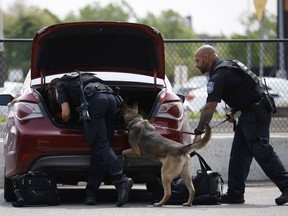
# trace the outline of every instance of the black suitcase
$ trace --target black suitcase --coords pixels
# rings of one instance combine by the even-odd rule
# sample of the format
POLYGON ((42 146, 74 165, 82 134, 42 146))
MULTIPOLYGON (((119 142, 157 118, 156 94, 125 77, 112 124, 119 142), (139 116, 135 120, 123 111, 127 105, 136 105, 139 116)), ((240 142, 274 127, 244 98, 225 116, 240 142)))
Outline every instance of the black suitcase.
POLYGON ((12 185, 14 193, 16 197, 16 201, 12 201, 12 205, 16 207, 30 206, 45 205, 59 205, 60 200, 55 179, 53 177, 49 176, 45 173, 38 171, 28 171, 30 172, 18 175, 11 178, 12 185))

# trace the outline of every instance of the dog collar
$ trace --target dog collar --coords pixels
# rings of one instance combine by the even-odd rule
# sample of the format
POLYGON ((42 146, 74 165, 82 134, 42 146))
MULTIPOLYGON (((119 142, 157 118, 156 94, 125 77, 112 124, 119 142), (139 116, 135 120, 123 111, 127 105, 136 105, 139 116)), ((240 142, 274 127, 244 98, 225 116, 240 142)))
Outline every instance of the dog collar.
POLYGON ((136 118, 134 119, 129 122, 127 127, 129 131, 136 123, 137 123, 142 120, 138 118, 136 118))

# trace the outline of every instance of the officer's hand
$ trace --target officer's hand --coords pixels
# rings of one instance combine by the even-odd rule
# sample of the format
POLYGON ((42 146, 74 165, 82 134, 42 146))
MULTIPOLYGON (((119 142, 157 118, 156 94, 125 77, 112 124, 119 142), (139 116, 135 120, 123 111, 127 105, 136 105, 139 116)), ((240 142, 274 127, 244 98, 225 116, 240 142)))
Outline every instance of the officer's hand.
POLYGON ((225 115, 226 116, 229 123, 234 123, 235 122, 234 115, 230 112, 225 115))

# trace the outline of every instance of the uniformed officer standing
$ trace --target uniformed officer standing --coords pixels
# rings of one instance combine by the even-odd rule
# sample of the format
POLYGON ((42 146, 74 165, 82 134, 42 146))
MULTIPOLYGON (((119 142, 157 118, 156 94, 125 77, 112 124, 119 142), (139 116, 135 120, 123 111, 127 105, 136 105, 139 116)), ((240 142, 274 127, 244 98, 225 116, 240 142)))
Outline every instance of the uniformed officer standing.
POLYGON ((86 188, 86 199, 85 203, 88 205, 96 205, 96 200, 97 192, 101 184, 104 171, 108 171, 111 176, 112 182, 115 186, 118 194, 117 206, 119 207, 127 203, 128 198, 128 194, 133 184, 133 180, 125 176, 121 165, 116 155, 109 145, 114 133, 114 129, 116 110, 116 100, 112 89, 103 83, 103 81, 92 74, 86 73, 81 74, 81 80, 79 73, 74 73, 65 75, 58 81, 57 85, 58 101, 61 106, 62 112, 62 118, 64 122, 74 121, 78 121, 81 113, 84 122, 85 136, 88 143, 91 149, 90 172, 86 188), (86 99, 89 105, 87 110, 83 109, 80 99, 86 99), (81 85, 83 83, 85 98, 81 98, 81 85))
POLYGON ((202 111, 198 125, 195 131, 194 141, 198 141, 201 137, 205 124, 210 122, 218 103, 222 100, 231 108, 231 112, 227 114, 229 122, 235 122, 233 115, 238 111, 242 111, 235 128, 235 132, 230 155, 228 175, 228 192, 222 196, 221 203, 239 204, 244 203, 245 184, 253 157, 257 162, 265 173, 276 185, 283 194, 275 199, 276 205, 282 205, 288 202, 288 174, 279 158, 269 143, 269 129, 272 115, 272 111, 268 106, 263 98, 263 90, 259 84, 247 84, 247 77, 237 71, 228 67, 216 67, 226 61, 221 60, 213 47, 209 45, 203 45, 196 51, 195 55, 196 67, 200 70, 202 74, 209 72, 210 79, 207 85, 207 89, 208 95, 206 103, 202 111), (260 111, 256 108, 261 105, 260 111))

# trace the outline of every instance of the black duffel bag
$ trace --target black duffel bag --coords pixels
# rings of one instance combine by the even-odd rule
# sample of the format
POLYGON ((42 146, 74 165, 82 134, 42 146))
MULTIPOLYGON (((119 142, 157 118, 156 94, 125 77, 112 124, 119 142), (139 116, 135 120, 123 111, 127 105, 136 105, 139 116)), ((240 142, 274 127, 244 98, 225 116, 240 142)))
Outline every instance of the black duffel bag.
POLYGON ((49 176, 45 173, 38 171, 29 171, 28 173, 20 174, 15 176, 11 178, 11 182, 16 199, 17 200, 12 202, 12 205, 16 207, 32 206, 53 205, 59 205, 60 200, 55 179, 53 177, 49 176))
MULTIPOLYGON (((196 155, 198 157, 201 169, 197 171, 196 175, 192 176, 192 180, 194 185, 195 190, 195 194, 193 202, 193 205, 213 205, 220 204, 220 198, 223 193, 224 182, 221 176, 218 172, 213 171, 207 163, 202 156, 195 152, 190 155, 192 156, 196 155)), ((175 205, 180 204, 187 202, 189 195, 188 189, 182 179, 178 178, 173 180, 171 186, 171 196, 167 204, 171 204, 175 205)), ((158 202, 162 199, 163 195, 163 188, 161 180, 159 177, 155 177, 152 186, 152 202, 158 202)))

